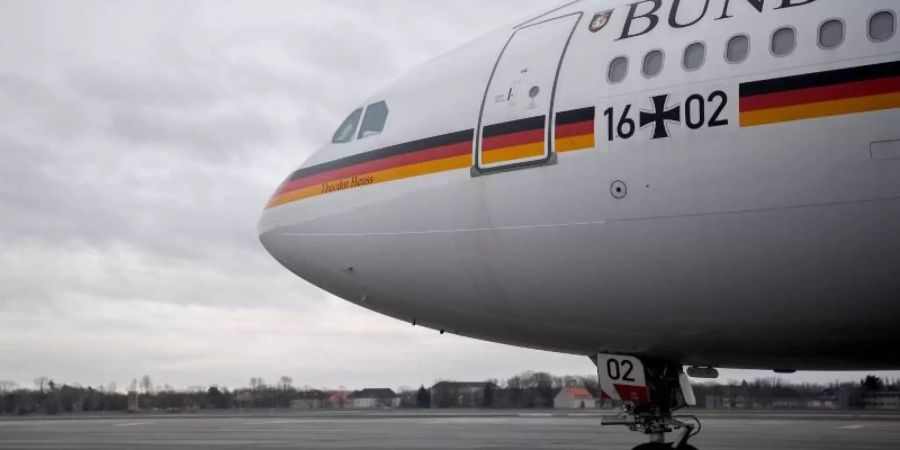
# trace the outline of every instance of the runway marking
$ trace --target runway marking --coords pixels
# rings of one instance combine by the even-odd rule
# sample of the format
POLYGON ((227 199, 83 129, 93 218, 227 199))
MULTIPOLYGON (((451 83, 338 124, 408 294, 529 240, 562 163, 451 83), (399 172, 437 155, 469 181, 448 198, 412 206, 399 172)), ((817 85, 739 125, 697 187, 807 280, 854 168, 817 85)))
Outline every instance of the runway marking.
POLYGON ((286 424, 307 422, 311 422, 313 420, 306 420, 302 419, 296 420, 288 419, 290 420, 260 420, 249 422, 245 422, 241 425, 255 425, 286 424))
POLYGON ((855 424, 851 425, 848 425, 836 427, 838 429, 862 429, 866 426, 865 425, 859 424, 855 424))
POLYGON ((156 423, 154 422, 130 422, 128 423, 115 424, 112 426, 119 427, 129 427, 143 425, 148 425, 156 423))

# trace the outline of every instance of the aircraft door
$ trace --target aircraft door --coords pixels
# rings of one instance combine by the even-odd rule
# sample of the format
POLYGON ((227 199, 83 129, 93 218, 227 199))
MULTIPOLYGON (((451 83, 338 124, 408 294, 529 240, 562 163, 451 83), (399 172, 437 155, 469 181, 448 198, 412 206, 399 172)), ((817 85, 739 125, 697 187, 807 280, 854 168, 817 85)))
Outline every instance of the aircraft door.
POLYGON ((577 13, 524 26, 515 31, 504 48, 495 64, 483 101, 476 136, 476 173, 483 173, 526 165, 548 163, 553 153, 551 136, 554 99, 558 74, 570 39, 581 16, 577 13))

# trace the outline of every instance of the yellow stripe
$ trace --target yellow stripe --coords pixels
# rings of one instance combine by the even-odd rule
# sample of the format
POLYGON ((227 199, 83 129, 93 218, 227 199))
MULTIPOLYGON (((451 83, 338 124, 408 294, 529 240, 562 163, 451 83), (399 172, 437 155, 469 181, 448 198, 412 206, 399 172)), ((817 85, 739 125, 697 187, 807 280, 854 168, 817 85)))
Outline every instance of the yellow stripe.
POLYGON ((555 151, 558 153, 562 153, 566 152, 591 148, 595 147, 594 134, 584 134, 586 135, 572 136, 564 138, 556 139, 555 144, 555 151))
POLYGON ((900 93, 893 93, 847 99, 829 101, 741 113, 740 118, 742 127, 749 127, 768 124, 816 118, 883 110, 895 108, 900 108, 900 93))
POLYGON ((266 207, 269 208, 321 194, 320 193, 322 189, 320 184, 307 187, 285 193, 284 193, 276 197, 271 198, 266 207))
POLYGON ((345 178, 311 186, 286 193, 271 199, 266 208, 270 208, 306 198, 312 197, 327 193, 351 189, 359 187, 440 172, 471 167, 471 155, 466 154, 447 158, 399 167, 345 178), (358 181, 357 185, 353 185, 354 177, 358 181))
POLYGON ((482 156, 482 163, 487 164, 516 160, 540 156, 544 154, 545 148, 543 142, 534 143, 508 147, 487 151, 483 151, 482 156))

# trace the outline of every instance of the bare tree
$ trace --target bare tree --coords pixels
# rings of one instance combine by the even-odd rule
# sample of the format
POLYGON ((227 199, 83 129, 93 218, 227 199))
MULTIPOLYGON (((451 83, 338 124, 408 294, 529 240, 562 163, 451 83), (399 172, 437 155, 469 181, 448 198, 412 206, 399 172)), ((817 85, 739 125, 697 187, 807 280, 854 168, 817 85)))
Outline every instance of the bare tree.
POLYGON ((149 375, 145 375, 141 378, 140 385, 141 389, 145 395, 152 394, 153 390, 153 386, 152 381, 149 375))
POLYGON ((279 387, 282 391, 286 391, 290 389, 292 386, 293 380, 291 377, 287 376, 281 376, 278 383, 279 387))
POLYGON ((133 379, 129 386, 128 391, 128 411, 134 411, 138 410, 138 383, 136 379, 133 379))
POLYGON ((35 385, 39 390, 42 395, 44 392, 45 387, 49 381, 49 377, 45 376, 39 376, 34 379, 34 383, 35 385))
POLYGON ((7 380, 0 380, 0 393, 7 393, 12 391, 15 390, 16 386, 17 386, 15 382, 7 380))

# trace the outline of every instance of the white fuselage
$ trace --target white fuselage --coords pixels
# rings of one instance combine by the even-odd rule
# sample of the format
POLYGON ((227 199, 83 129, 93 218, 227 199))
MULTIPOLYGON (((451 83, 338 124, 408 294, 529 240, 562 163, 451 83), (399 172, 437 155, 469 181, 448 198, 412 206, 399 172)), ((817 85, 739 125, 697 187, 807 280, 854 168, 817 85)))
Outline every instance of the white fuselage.
POLYGON ((649 0, 632 5, 600 0, 576 2, 528 22, 513 24, 411 71, 359 106, 385 101, 389 111, 383 132, 321 147, 276 193, 260 222, 260 241, 279 262, 298 275, 348 301, 409 322, 480 339, 577 354, 624 353, 704 366, 779 369, 900 369, 900 177, 900 35, 873 41, 867 28, 874 13, 900 10, 894 0, 717 0, 701 1, 649 0), (819 46, 820 24, 838 18, 845 25, 843 40, 834 49, 819 46), (785 26, 793 28, 797 47, 785 57, 772 54, 773 32, 785 26), (741 34, 749 39, 749 55, 739 63, 726 60, 728 39, 741 34), (684 68, 683 53, 693 43, 702 43, 706 53, 699 68, 684 68), (642 74, 644 56, 657 49, 665 56, 658 76, 642 74), (618 56, 628 57, 624 80, 611 83, 610 65, 618 56))

